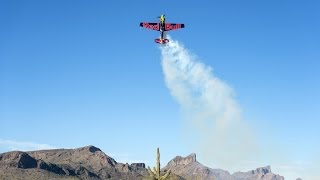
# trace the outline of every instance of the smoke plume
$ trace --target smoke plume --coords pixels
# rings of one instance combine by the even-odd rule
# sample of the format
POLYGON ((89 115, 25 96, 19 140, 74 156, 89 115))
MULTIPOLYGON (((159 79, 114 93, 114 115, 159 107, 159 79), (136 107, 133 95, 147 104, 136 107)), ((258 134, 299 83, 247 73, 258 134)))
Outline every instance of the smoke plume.
POLYGON ((165 78, 165 83, 171 94, 181 107, 183 115, 183 121, 185 125, 185 135, 187 135, 188 141, 192 140, 192 144, 201 155, 211 166, 229 169, 234 167, 243 161, 247 160, 248 155, 253 151, 252 140, 249 127, 241 117, 241 109, 235 98, 234 92, 230 86, 214 75, 212 68, 199 61, 196 56, 192 54, 178 42, 170 39, 170 43, 161 47, 162 59, 162 66, 165 78))

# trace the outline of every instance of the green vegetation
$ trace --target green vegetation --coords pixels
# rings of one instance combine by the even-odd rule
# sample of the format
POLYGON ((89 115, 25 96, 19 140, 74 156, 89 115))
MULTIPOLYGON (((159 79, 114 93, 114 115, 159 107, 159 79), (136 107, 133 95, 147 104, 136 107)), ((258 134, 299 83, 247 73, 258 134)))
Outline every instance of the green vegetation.
POLYGON ((171 172, 170 170, 165 173, 165 175, 161 176, 160 167, 160 155, 159 148, 157 148, 157 152, 156 165, 153 169, 153 172, 149 166, 148 165, 149 178, 147 179, 158 180, 167 180, 171 172))

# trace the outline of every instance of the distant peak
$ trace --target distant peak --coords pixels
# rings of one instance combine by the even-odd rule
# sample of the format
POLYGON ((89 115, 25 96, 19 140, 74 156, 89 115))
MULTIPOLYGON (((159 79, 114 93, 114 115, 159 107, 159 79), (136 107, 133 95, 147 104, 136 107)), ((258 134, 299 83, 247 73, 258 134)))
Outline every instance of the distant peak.
POLYGON ((197 154, 193 153, 191 154, 186 157, 177 156, 168 163, 168 166, 186 165, 196 162, 197 162, 196 159, 196 155, 197 154))
POLYGON ((271 173, 271 168, 269 164, 268 166, 257 168, 256 170, 252 170, 252 174, 264 174, 271 173))
POLYGON ((197 154, 193 153, 191 154, 185 158, 189 158, 193 159, 193 162, 196 162, 196 155, 197 154))
POLYGON ((97 151, 102 151, 100 149, 94 146, 91 145, 88 147, 89 151, 93 153, 97 151))
POLYGON ((95 153, 96 151, 100 151, 102 150, 92 145, 88 145, 90 146, 86 146, 78 149, 81 150, 87 150, 92 153, 95 153))

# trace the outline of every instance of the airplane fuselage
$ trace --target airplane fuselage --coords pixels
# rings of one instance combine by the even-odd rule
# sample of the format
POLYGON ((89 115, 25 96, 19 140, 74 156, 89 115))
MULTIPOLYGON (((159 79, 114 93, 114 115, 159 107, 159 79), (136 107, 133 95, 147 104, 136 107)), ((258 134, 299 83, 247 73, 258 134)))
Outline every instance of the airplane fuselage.
POLYGON ((160 18, 160 24, 159 22, 160 26, 160 31, 161 39, 164 39, 165 23, 165 19, 164 15, 161 15, 160 18))

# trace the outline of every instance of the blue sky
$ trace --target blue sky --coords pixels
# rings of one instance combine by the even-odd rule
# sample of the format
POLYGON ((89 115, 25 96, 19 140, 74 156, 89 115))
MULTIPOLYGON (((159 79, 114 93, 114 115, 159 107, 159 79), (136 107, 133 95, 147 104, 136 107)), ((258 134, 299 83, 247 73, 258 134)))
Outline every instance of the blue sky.
MULTIPOLYGON (((119 160, 139 160, 153 164, 155 148, 159 146, 162 153, 162 159, 164 163, 176 155, 187 155, 195 150, 183 139, 181 110, 165 86, 161 63, 160 50, 153 40, 159 33, 139 28, 139 21, 156 21, 159 14, 166 13, 167 21, 185 23, 186 29, 170 32, 171 37, 180 41, 205 64, 212 67, 215 74, 233 88, 246 120, 256 129, 256 137, 264 150, 286 155, 287 164, 298 162, 309 164, 320 158, 319 150, 320 124, 320 44, 319 1, 276 0, 266 1, 172 1, 163 2, 146 0, 140 1, 8 1, 0 1, 0 119, 1 123, 0 140, 7 143, 0 143, 0 152, 11 150, 8 142, 28 142, 36 144, 46 144, 52 147, 78 147, 90 144, 96 145, 119 160)), ((265 158, 258 165, 277 164, 276 160, 265 158)), ((281 169, 272 169, 280 174, 281 169)))

